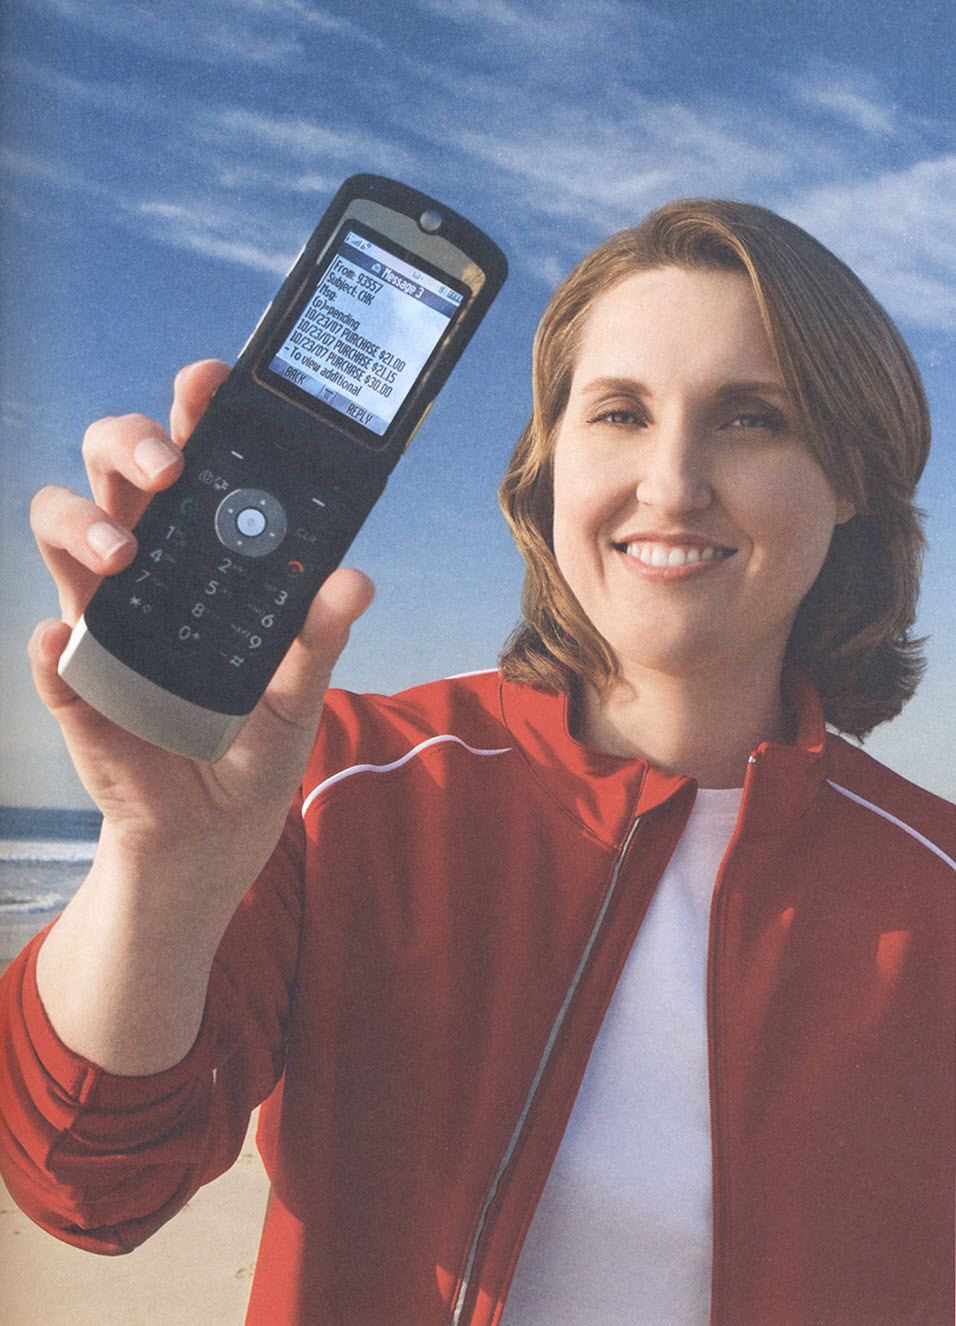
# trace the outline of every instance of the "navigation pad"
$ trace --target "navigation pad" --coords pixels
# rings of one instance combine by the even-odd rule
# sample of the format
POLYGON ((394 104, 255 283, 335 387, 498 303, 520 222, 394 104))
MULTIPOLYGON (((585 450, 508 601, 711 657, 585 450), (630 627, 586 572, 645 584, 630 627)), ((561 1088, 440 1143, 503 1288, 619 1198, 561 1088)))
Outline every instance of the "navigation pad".
POLYGON ((268 555, 278 547, 286 534, 287 520, 285 509, 273 495, 263 490, 245 488, 234 490, 225 497, 217 509, 214 522, 217 537, 229 550, 244 556, 256 558, 268 555))

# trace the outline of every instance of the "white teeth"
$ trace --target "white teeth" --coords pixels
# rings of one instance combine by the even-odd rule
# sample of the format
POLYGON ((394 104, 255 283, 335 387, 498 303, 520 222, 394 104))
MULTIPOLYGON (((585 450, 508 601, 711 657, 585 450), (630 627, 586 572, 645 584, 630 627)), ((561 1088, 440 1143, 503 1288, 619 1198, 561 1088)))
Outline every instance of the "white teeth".
POLYGON ((729 556, 731 550, 707 546, 676 546, 646 542, 627 544, 626 549, 627 554, 654 568, 675 568, 729 556))

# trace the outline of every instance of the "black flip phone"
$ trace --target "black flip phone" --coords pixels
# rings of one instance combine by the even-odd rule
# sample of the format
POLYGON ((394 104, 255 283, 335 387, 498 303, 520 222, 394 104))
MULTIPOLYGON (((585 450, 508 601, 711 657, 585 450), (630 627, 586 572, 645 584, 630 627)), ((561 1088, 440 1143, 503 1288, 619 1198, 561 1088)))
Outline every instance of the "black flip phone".
POLYGON ((317 589, 342 559, 444 382, 505 280, 508 265, 498 246, 467 220, 427 195, 383 177, 359 174, 344 183, 184 448, 185 472, 172 488, 154 497, 134 530, 140 547, 130 568, 101 582, 61 658, 60 673, 75 691, 113 721, 153 743, 203 761, 220 759, 238 733, 299 630, 317 589))

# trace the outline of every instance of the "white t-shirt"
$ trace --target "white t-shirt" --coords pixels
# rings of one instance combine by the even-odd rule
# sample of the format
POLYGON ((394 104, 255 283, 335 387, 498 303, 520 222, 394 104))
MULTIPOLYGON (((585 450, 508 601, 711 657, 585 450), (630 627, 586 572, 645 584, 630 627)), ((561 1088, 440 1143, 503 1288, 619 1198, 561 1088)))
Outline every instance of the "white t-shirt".
POLYGON ((710 1319, 712 1244, 712 1180, 706 984, 710 911, 715 879, 735 826, 742 790, 699 790, 690 819, 653 898, 598 1035, 560 1148, 524 1245, 502 1319, 503 1326, 707 1326, 710 1319))

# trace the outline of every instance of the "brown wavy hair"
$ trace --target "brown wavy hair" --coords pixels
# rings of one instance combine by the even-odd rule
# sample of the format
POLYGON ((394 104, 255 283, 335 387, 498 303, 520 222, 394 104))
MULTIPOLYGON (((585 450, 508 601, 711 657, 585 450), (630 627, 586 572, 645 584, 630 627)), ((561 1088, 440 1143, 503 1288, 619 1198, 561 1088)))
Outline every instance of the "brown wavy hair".
POLYGON ((929 451, 930 419, 919 372, 895 324, 851 270, 801 228, 762 207, 729 201, 687 200, 669 204, 599 245, 559 286, 545 310, 533 346, 533 413, 517 444, 500 489, 500 501, 526 565, 522 621, 508 641, 499 665, 507 678, 573 693, 585 684, 606 692, 619 673, 615 654, 589 621, 558 569, 552 546, 554 442, 567 403, 581 335, 594 301, 634 273, 669 265, 692 270, 733 270, 748 274, 787 390, 809 446, 838 497, 852 503, 856 515, 836 528, 824 566, 798 609, 786 657, 804 668, 818 688, 828 724, 861 740, 877 725, 896 716, 914 691, 924 668, 920 641, 912 639, 924 543, 915 490, 929 451))

